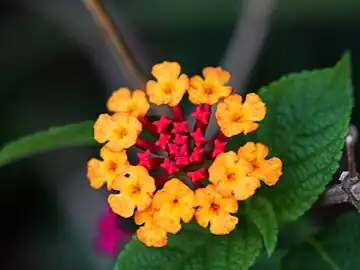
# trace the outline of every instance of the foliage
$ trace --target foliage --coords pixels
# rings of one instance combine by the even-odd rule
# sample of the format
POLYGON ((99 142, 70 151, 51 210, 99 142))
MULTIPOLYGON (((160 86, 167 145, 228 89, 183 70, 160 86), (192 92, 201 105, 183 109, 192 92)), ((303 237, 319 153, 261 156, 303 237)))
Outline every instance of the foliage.
POLYGON ((338 269, 345 270, 355 269, 360 263, 360 257, 357 255, 360 247, 360 220, 359 215, 356 211, 352 211, 341 216, 324 231, 319 234, 316 238, 311 238, 308 242, 301 245, 290 250, 283 260, 281 269, 303 270, 307 269, 320 270, 340 270, 338 269))
POLYGON ((90 145, 94 144, 92 133, 93 133, 93 121, 86 121, 81 123, 71 124, 60 127, 54 127, 47 130, 32 134, 6 144, 0 151, 0 166, 3 166, 17 160, 31 156, 40 153, 56 149, 84 145, 90 145))
POLYGON ((261 239, 259 234, 253 224, 243 222, 231 235, 221 236, 217 236, 211 235, 208 231, 201 228, 194 224, 186 225, 179 234, 170 236, 169 244, 162 248, 151 248, 147 247, 141 242, 135 239, 131 241, 120 255, 115 270, 140 269, 202 269, 206 270, 215 269, 227 269, 231 270, 240 269, 246 269, 253 264, 261 249, 261 239))

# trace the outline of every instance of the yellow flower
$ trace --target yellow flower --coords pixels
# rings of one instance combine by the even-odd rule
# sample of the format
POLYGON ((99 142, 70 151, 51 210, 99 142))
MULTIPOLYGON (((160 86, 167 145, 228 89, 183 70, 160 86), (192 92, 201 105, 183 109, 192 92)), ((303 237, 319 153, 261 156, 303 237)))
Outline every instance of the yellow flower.
POLYGON ((234 197, 225 197, 216 191, 215 186, 209 183, 205 188, 197 189, 195 195, 196 201, 196 205, 200 207, 195 211, 195 217, 199 225, 205 228, 210 222, 210 231, 212 234, 221 235, 229 234, 235 227, 238 222, 238 218, 234 216, 230 215, 230 213, 236 213, 238 209, 238 203, 234 197))
POLYGON ((109 111, 116 112, 123 112, 136 117, 142 117, 146 115, 150 108, 150 104, 148 102, 144 91, 140 90, 135 90, 132 92, 127 88, 121 88, 113 92, 107 103, 107 107, 109 111))
POLYGON ((108 190, 110 190, 113 182, 116 176, 124 171, 129 164, 127 157, 126 151, 122 150, 123 151, 115 152, 111 151, 105 146, 100 150, 100 155, 103 160, 103 162, 95 158, 90 159, 88 162, 87 176, 89 180, 92 187, 97 189, 103 186, 106 181, 108 190))
POLYGON ((225 85, 230 79, 231 76, 230 73, 224 70, 220 67, 205 67, 202 72, 205 79, 198 75, 194 76, 190 79, 190 87, 188 91, 189 95, 189 100, 194 104, 207 104, 212 105, 216 103, 221 99, 230 95, 232 91, 232 87, 225 85))
POLYGON ((260 182, 258 178, 247 174, 252 171, 252 167, 250 163, 244 159, 237 156, 235 152, 230 151, 228 152, 219 154, 209 168, 209 181, 214 184, 218 192, 225 196, 229 196, 233 195, 237 200, 246 200, 254 194, 256 189, 260 186, 260 182))
POLYGON ((154 215, 156 222, 168 232, 175 234, 181 229, 180 219, 181 219, 186 223, 190 222, 194 214, 195 201, 194 192, 180 180, 176 178, 174 178, 166 182, 162 190, 160 190, 154 195, 153 202, 153 207, 159 210, 154 215))
POLYGON ((117 113, 111 116, 108 114, 101 114, 95 123, 94 128, 94 137, 97 142, 102 143, 108 142, 107 147, 113 151, 119 151, 123 149, 126 149, 132 146, 136 143, 138 137, 142 130, 142 126, 138 119, 134 116, 129 115, 124 113, 117 113))
POLYGON ((166 245, 168 241, 167 233, 165 229, 164 229, 155 222, 154 218, 154 214, 156 210, 151 206, 144 211, 135 210, 134 220, 137 225, 145 224, 139 228, 136 233, 137 234, 137 238, 145 244, 150 247, 162 247, 166 245))
POLYGON ((189 86, 189 80, 187 75, 183 74, 180 75, 181 71, 180 65, 176 62, 169 62, 165 61, 161 63, 154 65, 152 69, 152 74, 156 79, 158 81, 151 80, 147 82, 146 89, 150 102, 159 105, 165 104, 171 106, 169 107, 174 107, 178 105, 189 86))
POLYGON ((120 191, 120 194, 111 194, 108 198, 108 202, 113 211, 124 218, 128 218, 132 216, 136 207, 140 211, 146 210, 150 205, 152 200, 152 196, 156 188, 154 178, 151 177, 148 172, 144 167, 140 166, 129 166, 124 172, 116 177, 113 183, 112 188, 116 190, 120 191))
POLYGON ((242 98, 239 94, 234 94, 225 99, 224 101, 218 104, 215 115, 218 124, 222 133, 227 137, 231 137, 238 134, 242 133, 247 134, 257 129, 259 124, 254 121, 260 121, 264 119, 266 112, 266 107, 258 95, 252 93, 246 95, 246 101, 242 104, 242 98))
POLYGON ((261 143, 248 142, 244 146, 239 148, 237 153, 240 158, 244 158, 248 160, 252 165, 254 169, 250 174, 265 182, 266 185, 271 186, 275 185, 282 174, 282 162, 279 158, 275 157, 265 160, 269 153, 268 147, 261 143))

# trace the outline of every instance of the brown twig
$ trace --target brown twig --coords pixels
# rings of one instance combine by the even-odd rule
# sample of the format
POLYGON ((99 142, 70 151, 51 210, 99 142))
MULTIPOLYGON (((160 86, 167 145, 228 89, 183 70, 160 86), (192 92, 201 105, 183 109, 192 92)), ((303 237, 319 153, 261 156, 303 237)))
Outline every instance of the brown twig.
POLYGON ((126 74, 129 77, 133 87, 143 89, 147 80, 147 77, 132 54, 126 43, 123 35, 119 32, 114 23, 111 19, 109 14, 106 10, 101 0, 84 0, 84 4, 97 22, 100 28, 101 28, 105 35, 109 44, 111 44, 115 55, 121 68, 126 74))
POLYGON ((324 193, 320 202, 323 205, 331 205, 345 203, 349 203, 355 206, 358 211, 360 211, 360 178, 356 168, 355 151, 355 145, 357 138, 357 131, 356 126, 350 125, 348 134, 345 139, 345 148, 347 159, 348 170, 342 173, 339 179, 341 183, 333 186, 327 189, 325 193, 324 193))

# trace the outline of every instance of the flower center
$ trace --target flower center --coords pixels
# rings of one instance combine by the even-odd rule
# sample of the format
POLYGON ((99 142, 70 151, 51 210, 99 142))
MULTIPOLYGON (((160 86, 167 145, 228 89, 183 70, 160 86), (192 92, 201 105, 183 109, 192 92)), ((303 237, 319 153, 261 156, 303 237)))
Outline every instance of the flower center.
POLYGON ((240 122, 242 118, 242 114, 240 113, 235 113, 232 117, 232 121, 235 122, 240 122))
POLYGON ((216 213, 218 213, 220 209, 220 206, 218 204, 214 203, 212 203, 211 206, 212 211, 216 213))
POLYGON ((236 181, 236 174, 231 172, 229 174, 228 172, 226 176, 228 180, 229 181, 236 181))
POLYGON ((163 88, 163 92, 167 95, 171 95, 172 91, 173 93, 173 88, 171 84, 166 84, 163 88))
POLYGON ((108 170, 111 172, 116 172, 117 168, 117 164, 115 162, 111 161, 108 163, 108 170))
POLYGON ((120 140, 127 136, 128 134, 128 130, 124 128, 119 128, 116 133, 117 133, 117 138, 120 140))
POLYGON ((179 202, 177 198, 176 197, 173 201, 174 206, 175 205, 179 204, 179 202))
POLYGON ((214 92, 213 87, 209 86, 205 86, 204 89, 205 94, 208 95, 212 95, 214 92))
POLYGON ((141 192, 141 188, 140 185, 137 184, 133 186, 132 189, 132 193, 133 195, 137 195, 141 192))

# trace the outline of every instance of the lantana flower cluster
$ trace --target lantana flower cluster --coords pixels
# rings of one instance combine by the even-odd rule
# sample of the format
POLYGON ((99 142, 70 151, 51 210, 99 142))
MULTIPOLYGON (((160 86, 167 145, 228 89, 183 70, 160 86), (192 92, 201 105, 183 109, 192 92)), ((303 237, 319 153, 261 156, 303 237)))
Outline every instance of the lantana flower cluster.
POLYGON ((127 88, 121 88, 115 91, 107 102, 108 113, 100 114, 94 126, 94 138, 99 143, 104 144, 100 152, 101 159, 92 158, 88 163, 88 177, 92 187, 99 188, 106 184, 109 191, 108 202, 113 212, 124 218, 133 217, 136 224, 140 226, 136 233, 139 240, 151 247, 161 247, 167 244, 168 234, 175 234, 181 231, 182 223, 188 223, 194 218, 201 227, 209 227, 211 233, 217 235, 229 234, 237 226, 238 218, 235 214, 238 210, 238 202, 250 198, 262 183, 269 186, 275 185, 282 173, 282 162, 278 157, 267 158, 270 150, 262 143, 249 142, 235 151, 224 152, 228 138, 240 134, 247 134, 259 128, 258 122, 264 119, 266 112, 266 106, 257 94, 247 94, 245 98, 233 92, 232 86, 227 85, 230 79, 230 73, 219 67, 207 67, 203 69, 202 76, 196 75, 190 78, 186 74, 182 74, 179 63, 166 61, 153 66, 152 73, 155 79, 147 82, 145 90, 138 89, 131 91, 127 88), (210 139, 206 139, 204 135, 211 115, 211 108, 213 104, 218 104, 214 115, 220 131, 210 139), (171 107, 172 117, 163 115, 152 121, 148 114, 151 104, 171 107), (179 104, 186 94, 192 104, 196 104, 195 109, 190 115, 195 121, 186 120, 179 104), (137 151, 137 161, 130 163, 127 153, 131 147, 137 151), (145 130, 151 135, 152 139, 142 137, 145 130))

